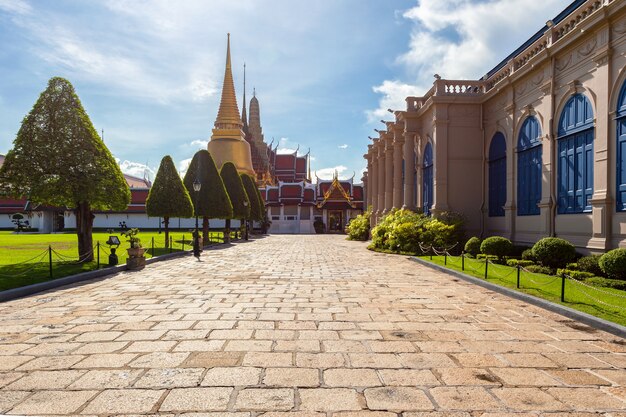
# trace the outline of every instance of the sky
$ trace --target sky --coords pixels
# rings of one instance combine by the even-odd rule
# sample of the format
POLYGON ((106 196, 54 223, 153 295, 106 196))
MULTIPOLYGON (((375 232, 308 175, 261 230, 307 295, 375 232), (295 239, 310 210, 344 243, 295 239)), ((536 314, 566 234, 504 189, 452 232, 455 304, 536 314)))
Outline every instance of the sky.
POLYGON ((244 62, 246 66, 247 101, 255 88, 260 105, 262 126, 266 141, 279 145, 279 152, 311 153, 311 169, 321 178, 330 178, 336 170, 343 179, 354 176, 358 183, 366 164, 363 157, 375 128, 383 128, 381 121, 393 118, 387 109, 404 109, 406 95, 422 96, 432 85, 434 73, 446 79, 479 79, 569 4, 566 0, 220 0, 0 0, 0 155, 9 151, 22 121, 52 77, 61 76, 72 82, 91 120, 125 173, 153 179, 162 156, 171 155, 182 174, 196 150, 206 148, 217 113, 224 70, 227 32, 231 34, 231 54, 239 108, 242 104, 244 62))

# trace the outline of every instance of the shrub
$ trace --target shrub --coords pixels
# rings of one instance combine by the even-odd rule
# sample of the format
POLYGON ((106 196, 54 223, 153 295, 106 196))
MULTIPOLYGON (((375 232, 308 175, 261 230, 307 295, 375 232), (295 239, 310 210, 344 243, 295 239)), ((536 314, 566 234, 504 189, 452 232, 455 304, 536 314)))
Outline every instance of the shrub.
MULTIPOLYGON (((465 239, 465 232, 464 227, 466 220, 464 216, 460 213, 444 211, 437 216, 437 220, 449 226, 454 227, 447 232, 448 234, 445 238, 445 246, 449 247, 457 243, 463 242, 465 239)), ((458 248, 458 253, 461 250, 460 245, 458 248)))
POLYGON ((524 250, 521 255, 521 256, 523 260, 527 260, 535 262, 536 260, 536 259, 532 251, 532 247, 528 249, 524 250))
POLYGON ((422 213, 416 213, 409 210, 399 209, 401 210, 393 210, 380 220, 377 226, 372 229, 372 248, 379 250, 386 250, 398 252, 420 253, 420 243, 426 246, 433 246, 439 249, 448 248, 459 242, 459 238, 463 233, 462 228, 463 220, 460 215, 453 213, 443 213, 441 217, 437 218, 428 217, 422 213))
POLYGON ((584 281, 591 285, 616 289, 626 291, 626 281, 622 280, 611 279, 599 277, 592 277, 594 278, 589 278, 584 281))
POLYGON ((516 267, 518 266, 523 267, 527 267, 535 264, 533 263, 535 262, 528 260, 509 259, 508 261, 507 259, 507 265, 512 267, 516 267))
POLYGON ((550 268, 545 266, 535 265, 531 265, 524 268, 529 271, 529 272, 541 274, 552 275, 554 271, 550 268))
POLYGON ((578 264, 579 263, 568 263, 565 267, 565 269, 577 271, 579 271, 581 270, 578 264))
POLYGON ((480 249, 483 254, 492 255, 497 256, 499 260, 503 260, 505 256, 509 255, 513 248, 511 241, 503 237, 497 236, 493 236, 484 240, 481 244, 480 249))
POLYGON ((353 240, 366 241, 369 237, 370 225, 370 221, 371 211, 369 210, 351 220, 346 228, 348 235, 348 239, 353 240))
POLYGON ((431 245, 440 250, 448 249, 459 241, 455 241, 456 237, 456 229, 454 225, 449 225, 437 219, 431 219, 423 224, 423 231, 421 235, 421 240, 423 244, 429 246, 431 245))
POLYGON ((576 257, 575 247, 569 242, 563 239, 551 237, 547 237, 540 240, 533 246, 532 251, 538 262, 545 266, 553 268, 562 268, 568 263, 573 261, 576 257))
POLYGON ((600 257, 599 261, 599 265, 601 269, 608 277, 622 280, 626 280, 626 248, 620 248, 609 251, 600 257))
POLYGON ((602 270, 599 265, 599 261, 602 255, 592 255, 590 256, 586 256, 582 257, 577 261, 578 269, 581 271, 589 272, 596 276, 603 276, 604 274, 602 270))
POLYGON ((578 280, 583 280, 594 277, 595 276, 591 273, 582 271, 572 270, 564 268, 565 269, 558 269, 557 271, 557 275, 561 277, 564 276, 568 276, 578 280))
POLYGON ((481 241, 478 237, 471 237, 466 243, 464 247, 464 251, 469 254, 475 257, 477 255, 480 253, 480 249, 481 241))

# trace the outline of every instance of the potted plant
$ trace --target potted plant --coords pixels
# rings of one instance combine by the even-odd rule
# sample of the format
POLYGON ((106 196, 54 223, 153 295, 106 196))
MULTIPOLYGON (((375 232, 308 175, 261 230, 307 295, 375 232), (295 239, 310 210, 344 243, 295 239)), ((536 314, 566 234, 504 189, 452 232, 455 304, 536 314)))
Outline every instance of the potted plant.
POLYGON ((145 255, 144 257, 145 249, 141 245, 141 241, 137 236, 139 232, 139 228, 131 228, 126 231, 121 233, 126 238, 130 246, 127 250, 128 256, 126 263, 129 270, 142 269, 145 265, 145 255))

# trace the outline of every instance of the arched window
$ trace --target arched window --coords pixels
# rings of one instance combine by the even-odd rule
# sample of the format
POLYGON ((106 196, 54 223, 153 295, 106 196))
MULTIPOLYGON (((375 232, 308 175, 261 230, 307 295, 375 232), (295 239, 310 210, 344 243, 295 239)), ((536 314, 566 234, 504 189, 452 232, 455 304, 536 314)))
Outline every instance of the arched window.
POLYGON ((518 165, 517 188, 517 213, 519 216, 540 214, 540 210, 538 204, 541 198, 542 157, 541 132, 537 119, 533 116, 529 116, 525 120, 520 130, 519 134, 517 147, 518 165))
POLYGON ((594 118, 591 103, 583 94, 574 94, 567 102, 560 116, 558 132, 558 177, 557 181, 558 191, 558 214, 578 213, 591 211, 591 205, 590 200, 593 193, 593 162, 594 118))
POLYGON ((616 180, 617 186, 617 211, 626 211, 626 81, 621 90, 617 106, 617 150, 616 154, 617 158, 617 164, 616 162, 617 172, 616 180))
POLYGON ((489 217, 499 217, 505 215, 504 208, 506 201, 506 141, 503 133, 497 132, 492 139, 489 151, 489 159, 488 163, 489 171, 489 217))
POLYGON ((431 143, 430 142, 425 146, 423 161, 423 171, 422 175, 423 183, 422 191, 423 195, 423 213, 430 215, 430 211, 434 201, 433 196, 434 189, 433 166, 433 155, 431 143))

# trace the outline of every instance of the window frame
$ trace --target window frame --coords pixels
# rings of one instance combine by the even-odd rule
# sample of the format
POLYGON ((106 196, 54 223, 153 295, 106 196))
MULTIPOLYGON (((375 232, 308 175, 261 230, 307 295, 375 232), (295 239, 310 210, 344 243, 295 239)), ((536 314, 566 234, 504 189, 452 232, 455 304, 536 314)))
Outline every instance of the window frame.
POLYGON ((517 146, 517 216, 527 216, 540 215, 540 209, 537 204, 541 201, 542 187, 542 154, 541 129, 539 122, 535 116, 529 114, 524 121, 519 132, 517 146))

